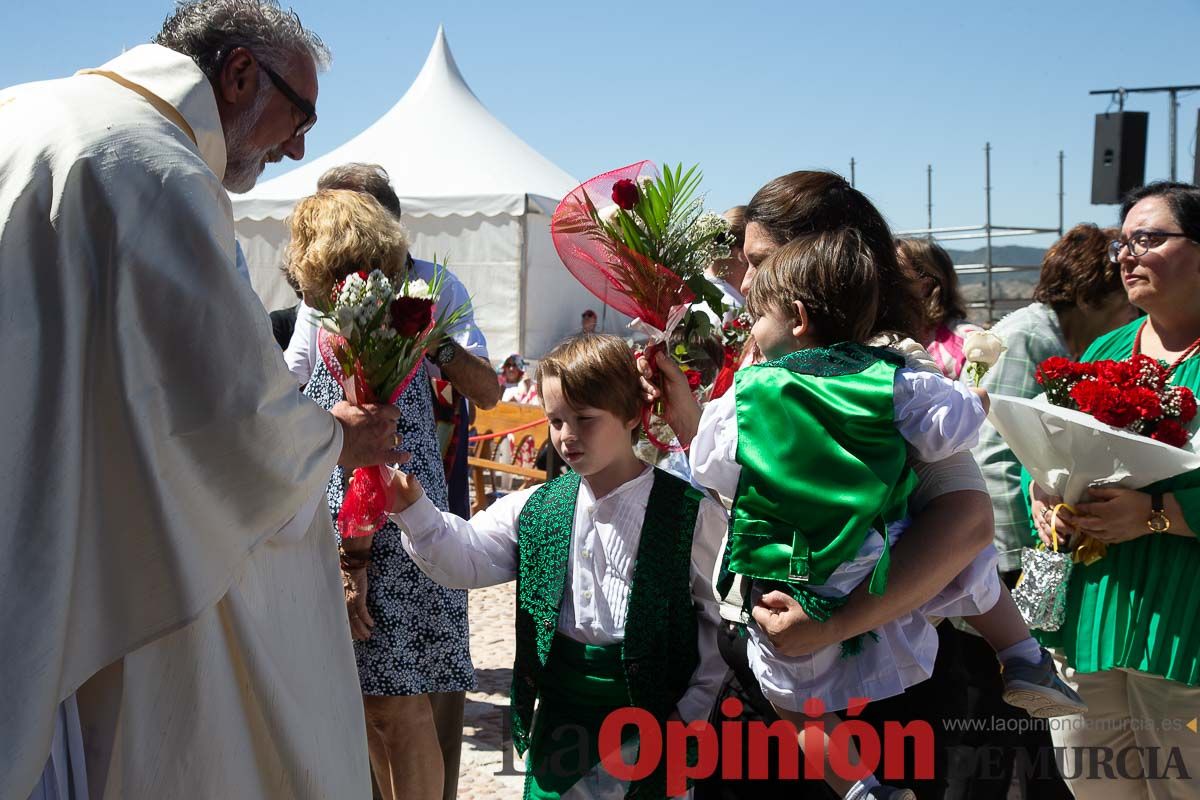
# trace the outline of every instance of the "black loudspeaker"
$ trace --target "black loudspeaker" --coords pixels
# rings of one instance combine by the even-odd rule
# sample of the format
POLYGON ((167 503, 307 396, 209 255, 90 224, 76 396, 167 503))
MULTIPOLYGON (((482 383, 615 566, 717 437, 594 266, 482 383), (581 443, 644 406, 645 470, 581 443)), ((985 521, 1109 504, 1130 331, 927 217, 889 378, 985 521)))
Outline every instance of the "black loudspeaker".
POLYGON ((1119 112, 1097 115, 1095 119, 1095 130, 1091 204, 1119 204, 1125 193, 1144 184, 1148 120, 1149 114, 1145 112, 1119 112))

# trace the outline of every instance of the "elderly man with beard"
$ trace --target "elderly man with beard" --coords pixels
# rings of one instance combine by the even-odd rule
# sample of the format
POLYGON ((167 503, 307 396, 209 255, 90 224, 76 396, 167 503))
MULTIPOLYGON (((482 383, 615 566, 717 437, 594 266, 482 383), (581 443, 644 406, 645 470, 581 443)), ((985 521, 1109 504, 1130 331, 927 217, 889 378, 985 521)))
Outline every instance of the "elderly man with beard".
POLYGON ((329 52, 295 17, 267 0, 192 0, 180 4, 154 42, 73 77, 0 89, 0 371, 14 383, 0 421, 0 511, 7 521, 0 572, 0 721, 0 797, 185 798, 366 798, 370 793, 364 722, 324 488, 335 462, 350 467, 395 460, 395 408, 336 406, 328 414, 295 390, 253 291, 237 273, 229 191, 249 190, 268 161, 304 156, 304 135, 316 120, 317 74, 329 52))

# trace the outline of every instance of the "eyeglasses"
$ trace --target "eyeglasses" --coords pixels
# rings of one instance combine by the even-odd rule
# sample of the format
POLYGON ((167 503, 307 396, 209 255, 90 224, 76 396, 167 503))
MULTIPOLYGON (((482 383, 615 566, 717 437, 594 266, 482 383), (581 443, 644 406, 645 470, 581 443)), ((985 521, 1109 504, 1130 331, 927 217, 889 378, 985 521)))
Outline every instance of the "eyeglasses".
POLYGON ((314 105, 297 94, 284 79, 260 61, 259 65, 274 85, 300 112, 304 114, 304 118, 296 128, 293 134, 293 138, 301 137, 311 130, 317 120, 317 114, 314 105))
POLYGON ((1162 244, 1169 238, 1190 238, 1187 234, 1152 230, 1137 230, 1126 240, 1118 240, 1111 242, 1108 248, 1108 258, 1113 263, 1119 263, 1122 249, 1127 247, 1132 257, 1140 257, 1162 244))

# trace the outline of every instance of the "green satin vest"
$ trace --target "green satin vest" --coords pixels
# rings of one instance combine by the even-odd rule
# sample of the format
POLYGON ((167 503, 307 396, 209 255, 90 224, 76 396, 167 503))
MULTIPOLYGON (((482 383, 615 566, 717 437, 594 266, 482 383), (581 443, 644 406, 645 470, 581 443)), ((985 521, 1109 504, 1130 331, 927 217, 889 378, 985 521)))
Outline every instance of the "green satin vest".
MULTIPOLYGON (((692 542, 701 496, 693 487, 668 473, 655 469, 634 567, 621 656, 630 705, 643 708, 665 721, 686 689, 699 662, 696 613, 691 592, 691 560, 692 542)), ((521 755, 527 750, 535 700, 557 627, 566 578, 580 476, 572 471, 540 487, 530 497, 518 518, 518 574, 516 592, 516 652, 510 696, 513 743, 521 755)))
MULTIPOLYGON (((903 358, 892 351, 844 342, 827 348, 810 348, 737 372, 735 380, 738 444, 737 455, 741 476, 732 512, 727 559, 730 572, 799 586, 825 583, 837 567, 855 558, 872 527, 884 534, 884 524, 903 519, 916 478, 907 464, 907 445, 895 426, 893 391, 895 371, 904 365, 903 358)), ((871 592, 884 592, 891 549, 886 544, 871 579, 871 592)))

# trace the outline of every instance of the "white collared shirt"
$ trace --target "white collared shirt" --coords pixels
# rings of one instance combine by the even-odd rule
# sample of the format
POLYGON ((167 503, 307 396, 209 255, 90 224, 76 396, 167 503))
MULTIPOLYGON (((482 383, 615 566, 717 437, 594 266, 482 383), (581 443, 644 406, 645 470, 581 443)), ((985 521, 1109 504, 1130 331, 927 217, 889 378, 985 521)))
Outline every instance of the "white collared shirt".
MULTIPOLYGON (((586 479, 581 482, 575 510, 566 588, 563 596, 557 631, 575 641, 598 646, 620 643, 624 638, 628 600, 644 517, 653 480, 653 470, 648 466, 639 476, 602 497, 595 498, 586 479)), ((431 579, 451 588, 478 588, 515 580, 518 572, 517 519, 536 487, 504 496, 468 520, 439 511, 426 496, 393 518, 403 531, 403 547, 431 579)), ((702 500, 695 527, 691 560, 692 593, 698 612, 700 661, 689 688, 676 707, 684 721, 707 718, 727 669, 717 650, 716 633, 719 616, 711 582, 728 516, 720 505, 707 497, 702 500)))

